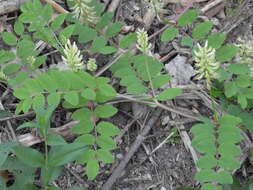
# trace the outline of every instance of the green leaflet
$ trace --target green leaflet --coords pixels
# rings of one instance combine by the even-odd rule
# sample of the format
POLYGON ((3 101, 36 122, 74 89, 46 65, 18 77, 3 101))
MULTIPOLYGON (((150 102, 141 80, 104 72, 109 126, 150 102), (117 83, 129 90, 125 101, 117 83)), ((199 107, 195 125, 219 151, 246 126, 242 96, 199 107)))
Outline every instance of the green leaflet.
POLYGON ((234 74, 241 75, 250 73, 250 69, 248 65, 239 63, 235 63, 237 64, 232 64, 228 66, 228 70, 229 72, 234 74))
POLYGON ((18 158, 21 161, 25 164, 29 165, 28 166, 37 168, 38 167, 42 167, 44 164, 44 157, 41 153, 34 149, 27 147, 19 146, 15 146, 17 147, 12 147, 12 150, 18 158), (28 155, 30 156, 27 156, 28 155))
POLYGON ((70 25, 68 26, 62 30, 61 30, 59 35, 61 36, 59 37, 64 37, 65 39, 69 39, 73 33, 75 29, 76 25, 70 25))
POLYGON ((92 112, 87 108, 83 108, 79 109, 74 112, 73 113, 71 117, 72 119, 77 120, 82 120, 80 121, 85 120, 90 120, 92 115, 92 112))
POLYGON ((78 157, 86 152, 86 148, 83 144, 77 143, 69 143, 71 144, 67 144, 59 146, 52 147, 52 148, 49 152, 49 163, 51 167, 60 166, 73 161, 77 159, 78 157))
POLYGON ((125 49, 129 47, 131 45, 136 42, 137 38, 137 37, 136 33, 129 33, 129 34, 125 36, 120 40, 119 47, 123 49, 125 49))
POLYGON ((14 30, 17 35, 22 35, 24 31, 24 25, 21 23, 23 22, 21 22, 18 20, 17 20, 14 25, 14 30))
POLYGON ((96 151, 96 155, 100 161, 104 162, 105 163, 112 163, 114 162, 114 158, 112 154, 108 151, 103 149, 100 149, 96 151))
POLYGON ((124 23, 122 22, 118 22, 114 23, 108 26, 107 30, 106 31, 106 35, 109 39, 110 38, 116 35, 121 31, 121 27, 122 27, 124 23))
POLYGON ((67 92, 64 96, 64 99, 68 102, 73 105, 78 105, 79 101, 79 97, 78 93, 74 91, 69 91, 71 92, 67 92))
POLYGON ((95 142, 95 137, 93 135, 89 134, 85 134, 81 136, 80 136, 75 139, 75 143, 81 143, 85 145, 93 145, 95 142))
POLYGON ((74 134, 86 134, 92 132, 93 128, 93 123, 89 120, 80 120, 78 124, 74 125, 75 126, 71 128, 71 132, 74 134))
POLYGON ((96 96, 96 95, 95 91, 89 88, 84 89, 81 93, 81 96, 89 100, 95 100, 96 96))
POLYGON ((99 37, 95 39, 92 43, 91 51, 94 53, 99 52, 99 50, 103 47, 105 47, 106 43, 107 42, 105 38, 101 37, 99 37))
POLYGON ((86 173, 88 177, 88 179, 92 180, 93 179, 97 176, 99 169, 100 168, 99 165, 98 161, 93 159, 94 160, 89 160, 87 163, 86 169, 86 173))
POLYGON ((162 33, 161 40, 163 42, 173 40, 179 33, 178 29, 175 28, 175 27, 172 27, 168 28, 162 33))
POLYGON ((2 34, 2 38, 3 40, 7 45, 14 46, 17 44, 17 39, 15 35, 9 32, 3 32, 2 34))
POLYGON ((234 45, 225 45, 223 46, 222 46, 218 49, 217 49, 216 53, 216 57, 217 61, 223 62, 227 62, 232 60, 235 56, 238 51, 238 47, 237 47, 234 45))
POLYGON ((98 130, 96 131, 102 135, 109 136, 114 136, 119 134, 120 130, 117 128, 119 127, 117 127, 111 123, 107 122, 100 122, 97 126, 96 130, 98 130))
POLYGON ((205 37, 210 31, 213 25, 213 23, 209 21, 207 21, 202 23, 201 23, 196 26, 193 30, 192 33, 193 39, 198 40, 203 40, 205 37))
POLYGON ((66 17, 66 14, 60 14, 52 21, 51 26, 51 27, 53 30, 57 30, 61 28, 60 27, 63 23, 66 17))
POLYGON ((184 46, 192 47, 193 45, 193 39, 192 39, 188 37, 182 37, 181 41, 181 45, 184 46))
POLYGON ((101 148, 105 150, 112 150, 116 148, 117 148, 116 142, 110 137, 103 135, 102 135, 96 138, 96 144, 101 148))
POLYGON ((178 96, 182 94, 182 90, 180 89, 174 88, 170 88, 168 89, 167 89, 163 91, 158 95, 157 99, 161 101, 164 101, 173 99, 178 96))
POLYGON ((108 118, 116 114, 117 113, 117 109, 111 105, 99 105, 101 106, 97 106, 95 109, 95 112, 98 117, 101 118, 108 118))
POLYGON ((18 71, 19 71, 19 70, 21 67, 21 65, 19 64, 12 63, 14 64, 9 64, 6 66, 5 66, 3 70, 4 74, 9 75, 14 73, 18 71))
POLYGON ((0 50, 0 65, 6 62, 13 60, 15 58, 15 54, 13 52, 2 50, 0 50))
POLYGON ((78 41, 81 43, 85 43, 93 40, 97 37, 97 33, 96 30, 93 29, 87 26, 83 26, 79 25, 81 26, 78 25, 76 29, 76 32, 79 36, 78 41))
POLYGON ((217 49, 222 45, 226 38, 226 35, 222 33, 215 33, 217 34, 212 34, 208 36, 208 44, 209 46, 214 48, 217 49))
POLYGON ((96 27, 98 29, 102 29, 108 25, 109 24, 110 24, 112 19, 114 15, 112 12, 106 12, 104 15, 97 24, 96 27))
POLYGON ((197 19, 199 12, 198 10, 190 10, 186 12, 179 17, 178 24, 180 27, 184 27, 191 24, 197 19))

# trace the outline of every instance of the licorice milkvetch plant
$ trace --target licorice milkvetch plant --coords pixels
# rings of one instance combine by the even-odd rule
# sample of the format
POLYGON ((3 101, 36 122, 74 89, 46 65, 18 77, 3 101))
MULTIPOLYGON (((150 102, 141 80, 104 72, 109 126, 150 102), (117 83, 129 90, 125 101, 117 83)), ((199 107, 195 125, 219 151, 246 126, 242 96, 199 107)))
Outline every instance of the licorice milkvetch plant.
MULTIPOLYGON (((41 151, 12 143, 1 144, 0 155, 0 170, 11 170, 16 175, 16 180, 13 186, 7 187, 5 183, 0 183, 1 189, 39 189, 33 184, 36 169, 40 167, 40 185, 43 189, 52 190, 59 189, 52 186, 52 182, 60 175, 64 164, 74 162, 82 164, 88 179, 95 179, 99 172, 101 164, 110 164, 115 161, 113 151, 117 146, 114 137, 120 133, 120 129, 109 120, 118 112, 117 108, 107 102, 120 95, 111 84, 111 77, 105 77, 95 73, 101 64, 96 57, 103 55, 109 59, 117 52, 125 52, 110 68, 111 73, 120 89, 124 94, 137 95, 149 94, 147 99, 135 99, 137 101, 158 106, 165 101, 172 100, 183 93, 179 88, 163 88, 172 79, 169 74, 164 73, 164 65, 153 56, 153 49, 146 30, 138 28, 136 32, 130 32, 118 40, 117 39, 124 22, 113 22, 113 13, 104 11, 104 5, 91 0, 71 0, 67 1, 72 12, 68 14, 60 14, 53 18, 53 8, 48 4, 42 5, 39 0, 28 0, 21 8, 21 14, 15 23, 13 32, 4 32, 0 35, 5 44, 11 47, 16 47, 16 51, 0 50, 0 80, 13 89, 13 94, 17 99, 16 114, 29 112, 34 109, 36 116, 35 121, 22 124, 18 129, 31 127, 36 129, 44 145, 41 151), (72 110, 70 118, 77 122, 69 131, 77 137, 73 141, 69 142, 59 135, 51 133, 51 116, 57 108, 72 110), (38 50, 36 43, 42 41, 57 52, 68 69, 61 71, 56 68, 41 68, 49 62, 48 56, 38 50), (137 54, 132 53, 127 49, 134 46, 139 50, 137 54), (16 154, 15 158, 10 153, 16 154)), ((190 10, 180 16, 178 21, 164 31, 161 35, 161 43, 178 38, 180 45, 196 49, 193 54, 196 71, 199 80, 205 79, 209 91, 215 88, 214 82, 223 82, 221 90, 227 100, 233 102, 237 99, 242 108, 250 108, 246 100, 253 98, 251 94, 252 81, 250 77, 250 69, 247 64, 239 63, 226 67, 222 64, 232 61, 240 48, 232 44, 223 45, 226 38, 225 34, 219 33, 209 34, 213 26, 213 22, 207 21, 195 25, 189 36, 180 36, 180 28, 184 29, 189 25, 193 25, 200 13, 196 10, 190 10)), ((203 183, 202 190, 219 189, 221 184, 228 184, 232 182, 230 170, 240 166, 234 156, 241 152, 235 144, 241 140, 240 129, 236 127, 245 120, 229 115, 223 115, 210 120, 202 119, 203 123, 193 127, 192 132, 195 136, 192 143, 193 147, 204 155, 197 164, 200 170, 195 179, 203 183)), ((158 0, 150 1, 157 12, 162 9, 163 2, 158 0)))
POLYGON ((180 17, 175 26, 171 26, 164 31, 161 36, 161 41, 164 42, 179 38, 181 46, 193 48, 192 54, 198 80, 202 79, 206 80, 206 86, 212 99, 217 98, 222 98, 216 101, 225 101, 233 104, 235 99, 239 103, 242 109, 235 106, 226 111, 232 115, 226 114, 220 115, 217 111, 217 106, 213 106, 213 116, 211 119, 207 118, 200 118, 201 124, 194 125, 191 130, 194 135, 192 145, 194 149, 202 154, 197 163, 199 170, 194 179, 202 183, 201 190, 222 190, 224 185, 233 183, 232 170, 240 168, 240 163, 236 156, 240 154, 241 150, 237 143, 242 140, 240 125, 247 126, 252 132, 252 128, 249 124, 252 120, 252 113, 242 112, 246 107, 251 108, 253 104, 248 104, 247 100, 252 98, 253 91, 252 88, 252 78, 250 75, 251 71, 248 65, 243 63, 245 59, 245 50, 251 50, 251 48, 245 48, 246 44, 240 45, 229 44, 223 45, 227 36, 222 33, 217 33, 209 34, 213 26, 213 22, 207 21, 203 22, 194 26, 192 32, 189 36, 177 37, 181 33, 177 26, 185 27, 194 23, 198 16, 198 11, 194 10, 189 10, 180 17), (234 57, 239 63, 233 63, 234 57))

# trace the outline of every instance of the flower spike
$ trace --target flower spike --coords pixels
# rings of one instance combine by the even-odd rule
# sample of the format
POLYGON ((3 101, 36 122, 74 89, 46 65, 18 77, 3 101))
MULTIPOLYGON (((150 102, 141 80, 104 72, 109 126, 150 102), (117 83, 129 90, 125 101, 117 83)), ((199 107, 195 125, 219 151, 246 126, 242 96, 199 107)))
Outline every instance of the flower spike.
POLYGON ((137 48, 145 54, 149 54, 151 48, 151 44, 148 43, 148 36, 147 32, 143 29, 138 29, 137 34, 137 48))
POLYGON ((72 45, 70 41, 71 40, 67 40, 67 43, 65 44, 63 52, 64 52, 64 56, 62 56, 63 62, 70 68, 74 71, 76 71, 84 69, 84 63, 82 61, 83 57, 75 42, 72 45))
POLYGON ((198 49, 194 51, 195 56, 194 59, 196 62, 196 64, 195 64, 197 68, 196 73, 198 74, 197 79, 200 80, 204 78, 205 79, 207 84, 207 88, 210 89, 211 84, 211 80, 218 77, 217 73, 216 72, 218 69, 220 65, 215 59, 215 49, 211 47, 208 46, 208 42, 206 41, 204 46, 202 48, 199 43, 198 45, 197 43, 198 49))

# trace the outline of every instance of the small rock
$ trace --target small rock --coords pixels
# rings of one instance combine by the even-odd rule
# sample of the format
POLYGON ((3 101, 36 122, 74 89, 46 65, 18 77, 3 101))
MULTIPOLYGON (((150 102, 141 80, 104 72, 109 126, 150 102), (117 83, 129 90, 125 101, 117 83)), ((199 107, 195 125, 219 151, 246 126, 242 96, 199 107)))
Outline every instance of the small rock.
POLYGON ((123 154, 119 153, 120 154, 116 154, 116 158, 119 159, 123 159, 124 155, 123 157, 123 154))
POLYGON ((185 85, 190 83, 190 78, 195 75, 195 72, 193 68, 190 64, 187 63, 187 59, 185 56, 177 55, 176 57, 167 64, 166 63, 165 68, 166 72, 173 76, 173 77, 170 82, 172 87, 175 87, 179 85, 185 85))

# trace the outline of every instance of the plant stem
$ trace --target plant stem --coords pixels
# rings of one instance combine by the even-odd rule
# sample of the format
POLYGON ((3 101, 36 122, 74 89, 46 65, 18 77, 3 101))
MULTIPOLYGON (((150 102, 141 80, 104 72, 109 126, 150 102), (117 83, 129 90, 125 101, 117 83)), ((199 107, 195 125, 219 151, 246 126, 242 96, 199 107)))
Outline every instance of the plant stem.
POLYGON ((147 55, 145 57, 145 64, 146 70, 149 80, 152 92, 152 94, 153 98, 157 98, 156 97, 153 85, 151 76, 148 64, 147 55))
MULTIPOLYGON (((48 173, 48 147, 47 138, 47 134, 45 137, 45 144, 44 142, 45 150, 45 177, 47 180, 48 173)), ((47 184, 44 184, 44 189, 47 190, 48 186, 47 181, 46 179, 45 182, 47 184)))

